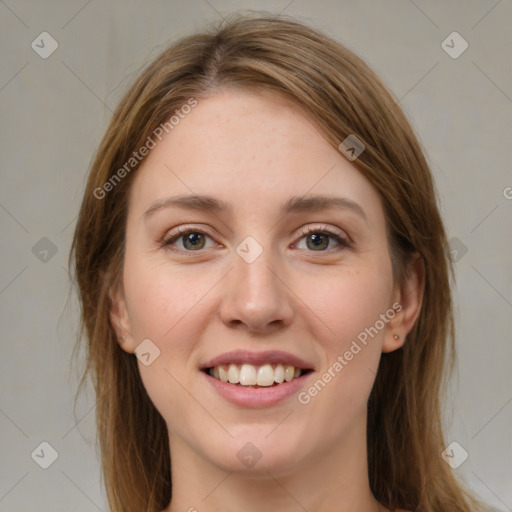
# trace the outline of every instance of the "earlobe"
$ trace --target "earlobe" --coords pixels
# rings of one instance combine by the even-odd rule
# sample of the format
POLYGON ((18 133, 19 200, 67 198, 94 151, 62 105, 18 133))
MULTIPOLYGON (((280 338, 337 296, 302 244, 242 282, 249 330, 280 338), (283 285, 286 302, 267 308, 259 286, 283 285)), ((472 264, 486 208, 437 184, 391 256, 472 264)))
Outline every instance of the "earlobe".
POLYGON ((395 308, 396 313, 393 319, 390 320, 385 334, 382 348, 382 352, 391 352, 403 346, 406 341, 406 337, 413 327, 419 316, 423 299, 425 280, 425 271, 423 259, 419 253, 415 253, 411 258, 402 284, 396 287, 394 296, 395 300, 395 304, 399 304, 400 308, 395 308))
POLYGON ((109 289, 109 295, 110 309, 109 313, 110 321, 116 335, 117 340, 122 349, 129 353, 134 353, 133 340, 131 336, 129 317, 123 291, 116 286, 109 289))

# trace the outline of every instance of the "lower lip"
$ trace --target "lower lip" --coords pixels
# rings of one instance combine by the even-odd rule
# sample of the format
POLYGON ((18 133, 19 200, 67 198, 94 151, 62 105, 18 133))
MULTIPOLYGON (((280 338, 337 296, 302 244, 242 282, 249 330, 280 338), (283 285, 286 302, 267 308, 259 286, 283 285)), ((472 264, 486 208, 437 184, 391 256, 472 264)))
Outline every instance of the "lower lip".
POLYGON ((254 388, 226 383, 209 375, 203 371, 200 371, 203 375, 217 392, 228 401, 241 407, 256 408, 262 408, 271 406, 280 402, 299 392, 313 372, 310 372, 289 382, 284 382, 276 386, 254 388))

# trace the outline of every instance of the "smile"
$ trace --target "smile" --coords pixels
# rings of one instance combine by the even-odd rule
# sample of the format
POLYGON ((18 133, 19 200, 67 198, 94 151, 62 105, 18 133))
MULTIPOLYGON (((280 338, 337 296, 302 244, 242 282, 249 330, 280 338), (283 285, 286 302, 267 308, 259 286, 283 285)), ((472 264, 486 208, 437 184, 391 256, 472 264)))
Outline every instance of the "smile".
POLYGON ((242 364, 231 363, 205 369, 209 375, 223 382, 241 386, 250 386, 267 387, 274 386, 297 379, 309 371, 294 366, 289 364, 277 364, 265 363, 261 365, 255 365, 246 363, 242 364))
POLYGON ((229 402, 239 407, 246 408, 261 408, 274 406, 290 398, 296 394, 310 381, 316 370, 315 364, 289 352, 277 350, 270 350, 259 352, 243 350, 234 350, 219 355, 200 364, 199 369, 213 391, 229 402))

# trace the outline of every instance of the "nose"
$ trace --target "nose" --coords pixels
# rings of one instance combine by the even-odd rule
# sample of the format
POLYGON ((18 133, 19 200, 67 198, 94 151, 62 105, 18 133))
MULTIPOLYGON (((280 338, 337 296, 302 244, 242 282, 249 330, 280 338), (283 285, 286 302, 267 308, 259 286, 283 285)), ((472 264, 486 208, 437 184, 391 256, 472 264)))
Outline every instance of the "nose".
POLYGON ((228 273, 224 286, 222 303, 220 309, 220 316, 224 324, 231 328, 244 329, 254 334, 268 334, 281 329, 291 324, 294 312, 293 305, 293 295, 284 278, 283 272, 279 270, 280 266, 273 257, 270 250, 264 250, 256 260, 249 263, 235 253, 234 267, 232 271, 228 273))

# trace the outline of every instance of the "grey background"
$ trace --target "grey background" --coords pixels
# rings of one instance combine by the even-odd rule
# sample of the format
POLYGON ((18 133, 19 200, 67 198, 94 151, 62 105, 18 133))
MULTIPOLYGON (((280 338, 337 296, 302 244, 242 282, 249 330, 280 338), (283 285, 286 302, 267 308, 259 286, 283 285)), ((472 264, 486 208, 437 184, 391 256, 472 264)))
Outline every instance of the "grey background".
POLYGON ((458 367, 446 405, 447 442, 457 441, 470 455, 455 471, 478 495, 502 511, 512 510, 512 388, 511 383, 512 280, 511 263, 512 201, 510 152, 512 109, 512 4, 510 0, 444 1, 266 1, 191 0, 187 2, 74 0, 30 1, 0 0, 0 44, 1 164, 0 225, 1 232, 0 307, 1 326, 0 421, 1 436, 0 511, 107 511, 95 445, 93 393, 81 397, 75 418, 72 408, 78 370, 70 364, 77 323, 76 299, 69 292, 67 256, 88 167, 116 103, 140 69, 174 39, 238 9, 261 9, 291 15, 331 34, 365 59, 395 93, 418 133, 435 175, 442 211, 456 255, 457 285, 455 292, 458 335, 458 367), (455 30, 470 44, 467 50, 454 60, 442 49, 441 42, 455 30), (43 60, 30 45, 45 30, 59 43, 56 52, 43 60), (30 455, 45 440, 58 452, 58 457, 48 469, 42 469, 30 455))

